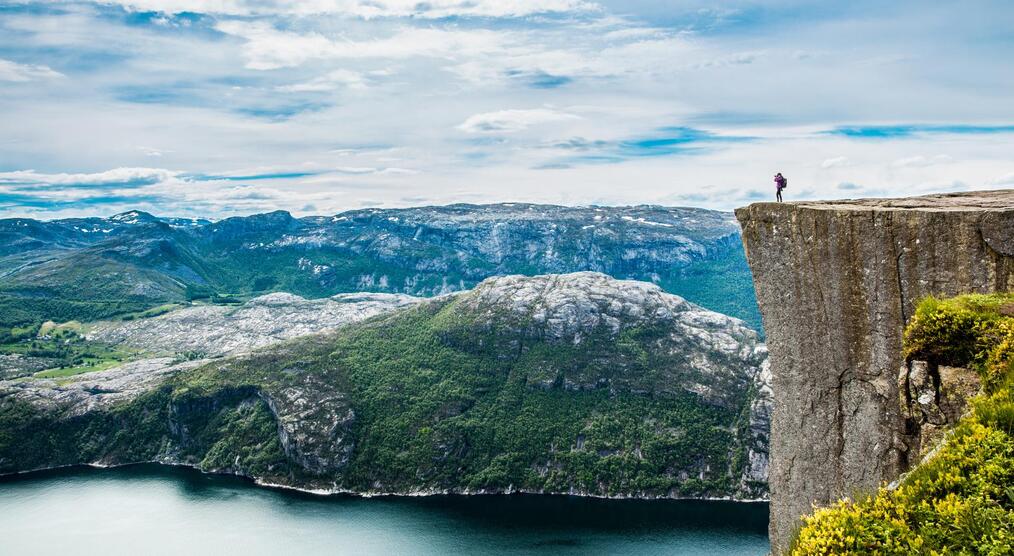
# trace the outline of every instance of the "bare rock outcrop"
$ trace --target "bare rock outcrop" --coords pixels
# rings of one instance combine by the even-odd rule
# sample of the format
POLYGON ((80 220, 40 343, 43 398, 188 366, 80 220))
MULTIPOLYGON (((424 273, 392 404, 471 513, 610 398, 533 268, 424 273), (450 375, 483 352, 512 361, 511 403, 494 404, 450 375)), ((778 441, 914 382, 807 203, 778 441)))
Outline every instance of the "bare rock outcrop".
POLYGON ((956 424, 967 411, 969 400, 981 390, 980 374, 969 368, 941 366, 923 361, 911 361, 901 368, 898 377, 899 401, 904 422, 908 451, 907 458, 910 463, 915 463, 929 452, 943 437, 948 428, 956 424))
MULTIPOLYGON (((730 406, 729 394, 742 391, 746 384, 757 381, 768 353, 758 334, 738 319, 702 308, 647 282, 616 279, 596 271, 530 277, 517 275, 487 279, 461 298, 461 306, 482 326, 495 327, 515 338, 562 343, 594 350, 603 338, 613 339, 625 332, 654 329, 660 331, 653 347, 671 359, 666 368, 656 372, 668 374, 664 381, 674 388, 690 391, 718 405, 730 406)), ((564 386, 573 389, 596 389, 606 380, 613 389, 646 390, 646 377, 609 376, 601 369, 589 368, 564 377, 564 386)), ((554 377, 547 377, 545 386, 550 386, 554 377)))
POLYGON ((308 376, 302 385, 287 387, 272 395, 261 394, 277 420, 279 436, 282 447, 288 457, 299 464, 301 468, 315 475, 320 475, 341 470, 348 463, 355 445, 352 436, 352 429, 355 419, 355 413, 345 395, 308 376))
POLYGON ((784 549, 801 516, 813 507, 892 480, 914 463, 910 435, 906 433, 904 411, 899 403, 898 374, 904 363, 902 356, 902 331, 919 300, 927 295, 949 296, 961 293, 1003 291, 1014 289, 1014 191, 1008 190, 893 199, 787 203, 759 203, 737 210, 770 350, 774 404, 771 429, 771 538, 774 551, 784 549))
POLYGON ((195 352, 203 356, 216 356, 252 350, 296 337, 325 331, 419 302, 420 298, 400 294, 368 293, 341 294, 321 299, 307 299, 290 293, 278 292, 257 297, 238 307, 215 305, 197 305, 173 311, 157 317, 127 321, 107 321, 92 325, 86 335, 88 339, 163 354, 195 352))

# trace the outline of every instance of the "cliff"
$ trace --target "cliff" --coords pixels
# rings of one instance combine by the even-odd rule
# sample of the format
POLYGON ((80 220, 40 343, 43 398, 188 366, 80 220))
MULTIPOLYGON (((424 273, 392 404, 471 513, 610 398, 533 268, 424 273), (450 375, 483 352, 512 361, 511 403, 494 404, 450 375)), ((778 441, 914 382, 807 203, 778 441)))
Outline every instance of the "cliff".
POLYGON ((912 438, 899 403, 898 375, 908 373, 902 354, 902 332, 918 301, 926 295, 951 296, 961 293, 1004 291, 1014 289, 1014 190, 893 199, 757 204, 737 210, 769 346, 774 400, 770 443, 771 541, 775 552, 784 549, 801 516, 818 506, 893 479, 910 466, 912 438))

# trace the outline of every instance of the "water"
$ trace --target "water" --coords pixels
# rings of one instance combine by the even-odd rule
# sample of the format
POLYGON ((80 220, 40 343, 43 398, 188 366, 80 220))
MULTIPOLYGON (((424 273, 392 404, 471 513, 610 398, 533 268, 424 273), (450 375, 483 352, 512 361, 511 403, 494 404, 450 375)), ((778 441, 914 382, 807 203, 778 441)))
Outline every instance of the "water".
POLYGON ((323 497, 256 487, 242 479, 202 475, 194 471, 146 465, 104 470, 86 468, 49 471, 0 480, 0 554, 241 554, 356 554, 439 555, 548 554, 630 554, 759 555, 767 552, 766 526, 768 511, 766 504, 695 501, 623 501, 537 496, 390 498, 323 497))

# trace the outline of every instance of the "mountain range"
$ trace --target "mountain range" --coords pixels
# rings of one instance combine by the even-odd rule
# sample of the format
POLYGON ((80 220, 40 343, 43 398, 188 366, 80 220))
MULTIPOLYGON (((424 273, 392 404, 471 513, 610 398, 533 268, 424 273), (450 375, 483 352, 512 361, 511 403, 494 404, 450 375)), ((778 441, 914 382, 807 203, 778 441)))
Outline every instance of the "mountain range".
POLYGON ((83 218, 43 221, 21 218, 0 220, 0 331, 47 321, 94 320, 133 315, 166 304, 196 301, 229 304, 279 290, 314 299, 349 292, 373 292, 428 296, 469 289, 490 276, 598 271, 618 278, 648 281, 704 307, 742 319, 759 331, 760 319, 737 225, 732 214, 701 209, 646 206, 624 207, 570 207, 506 203, 502 204, 356 210, 330 216, 296 218, 282 211, 217 221, 158 217, 135 210, 107 218, 83 218))

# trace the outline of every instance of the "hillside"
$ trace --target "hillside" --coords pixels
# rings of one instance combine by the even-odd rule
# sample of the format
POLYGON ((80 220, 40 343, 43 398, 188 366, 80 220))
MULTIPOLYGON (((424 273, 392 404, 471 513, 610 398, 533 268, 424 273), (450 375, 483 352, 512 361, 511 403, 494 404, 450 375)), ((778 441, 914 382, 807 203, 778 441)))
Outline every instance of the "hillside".
POLYGON ((207 471, 243 474, 265 482, 327 491, 382 492, 482 492, 527 491, 619 496, 708 496, 755 498, 766 494, 768 401, 766 349, 742 322, 701 308, 648 283, 616 280, 595 272, 531 277, 515 276, 488 279, 468 293, 440 297, 379 315, 365 321, 231 358, 174 364, 155 373, 126 366, 58 381, 31 378, 0 383, 0 473, 66 464, 153 461, 193 465, 207 471))
POLYGON ((464 290, 491 276, 598 271, 618 278, 650 281, 710 309, 740 317, 759 330, 760 321, 737 226, 731 214, 699 209, 652 207, 569 207, 517 204, 355 210, 328 217, 294 218, 284 211, 215 221, 162 218, 135 211, 108 218, 69 219, 46 222, 24 219, 0 219, 0 329, 46 321, 95 320, 141 311, 164 303, 203 300, 222 303, 278 290, 312 298, 357 291, 429 296, 464 290))

